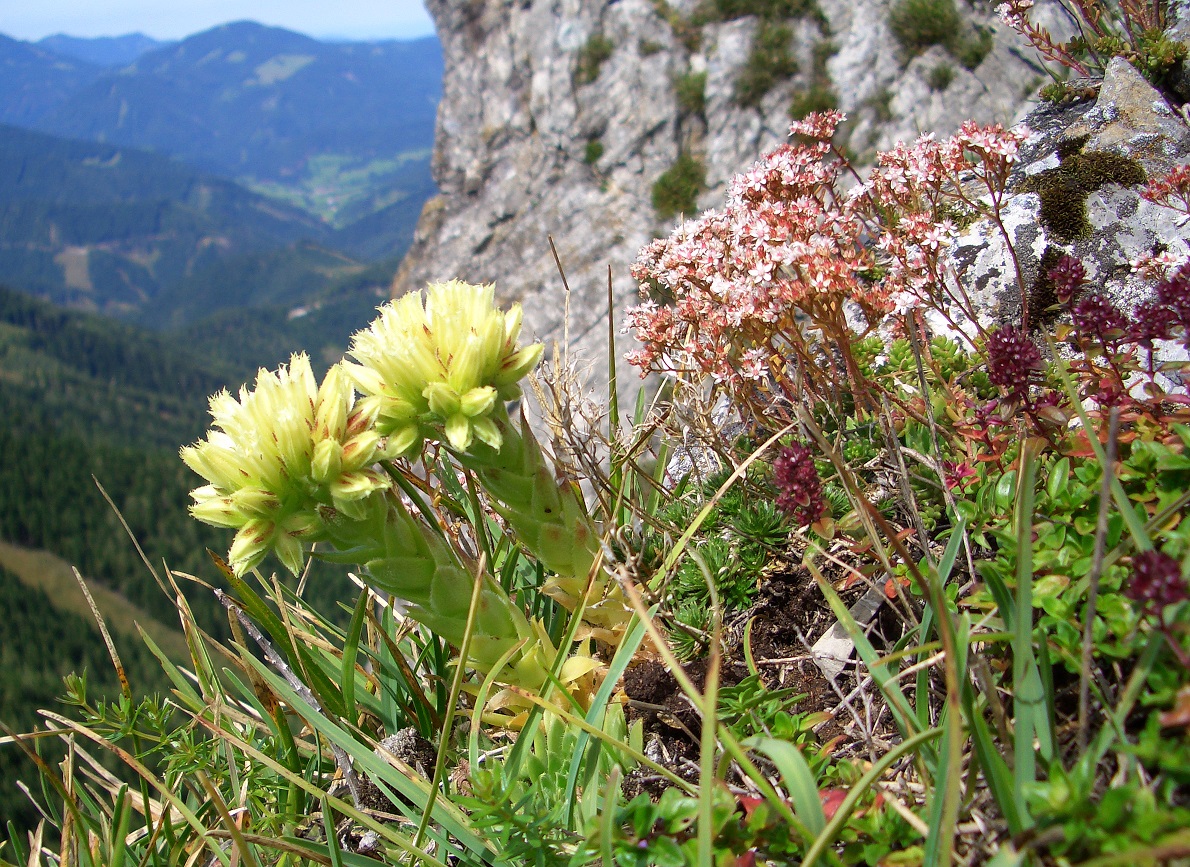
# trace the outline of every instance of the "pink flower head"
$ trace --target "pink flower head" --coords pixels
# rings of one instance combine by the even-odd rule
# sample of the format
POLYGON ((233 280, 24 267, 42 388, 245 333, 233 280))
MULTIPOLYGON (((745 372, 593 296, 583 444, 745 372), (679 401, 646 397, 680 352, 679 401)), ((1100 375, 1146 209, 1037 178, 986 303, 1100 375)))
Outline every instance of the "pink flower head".
POLYGON ((1190 165, 1181 165, 1162 176, 1151 179, 1140 195, 1147 200, 1190 214, 1190 165))
POLYGON ((824 112, 812 112, 802 119, 791 124, 790 131, 790 136, 800 136, 811 139, 828 142, 833 138, 838 127, 847 118, 844 113, 834 110, 828 110, 824 112))

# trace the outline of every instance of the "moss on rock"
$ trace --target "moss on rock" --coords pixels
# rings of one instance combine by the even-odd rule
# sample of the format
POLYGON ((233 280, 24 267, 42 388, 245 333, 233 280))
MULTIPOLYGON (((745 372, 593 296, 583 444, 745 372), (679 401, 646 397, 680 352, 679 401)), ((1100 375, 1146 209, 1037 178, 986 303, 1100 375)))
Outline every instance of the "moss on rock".
POLYGON ((1059 166, 1041 172, 1026 179, 1023 185, 1024 191, 1037 192, 1041 201, 1040 223, 1055 237, 1068 242, 1089 234, 1091 229, 1086 212, 1086 201, 1089 194, 1110 183, 1133 187, 1147 180, 1143 167, 1134 159, 1107 151, 1083 151, 1087 138, 1081 137, 1063 142, 1058 148, 1059 166))

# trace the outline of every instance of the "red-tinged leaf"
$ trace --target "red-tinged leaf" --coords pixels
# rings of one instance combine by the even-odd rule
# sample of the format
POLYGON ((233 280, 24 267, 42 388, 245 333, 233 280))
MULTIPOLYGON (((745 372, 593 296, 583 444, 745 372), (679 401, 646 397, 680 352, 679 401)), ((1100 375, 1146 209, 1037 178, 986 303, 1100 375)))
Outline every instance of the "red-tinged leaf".
POLYGON ((763 803, 765 799, 747 796, 739 796, 738 800, 741 808, 744 810, 746 817, 750 817, 759 805, 763 803))
POLYGON ((735 861, 735 867, 753 867, 757 864, 755 850, 748 850, 748 851, 738 856, 735 861))
POLYGON ((848 793, 847 790, 835 788, 821 789, 819 793, 824 815, 828 823, 833 817, 846 798, 848 793))
POLYGON ((819 750, 820 755, 826 756, 831 755, 838 745, 844 740, 845 736, 843 735, 839 735, 824 743, 819 750))
POLYGON ((835 522, 830 516, 824 516, 817 521, 811 524, 811 529, 824 539, 829 540, 833 538, 835 534, 835 522))

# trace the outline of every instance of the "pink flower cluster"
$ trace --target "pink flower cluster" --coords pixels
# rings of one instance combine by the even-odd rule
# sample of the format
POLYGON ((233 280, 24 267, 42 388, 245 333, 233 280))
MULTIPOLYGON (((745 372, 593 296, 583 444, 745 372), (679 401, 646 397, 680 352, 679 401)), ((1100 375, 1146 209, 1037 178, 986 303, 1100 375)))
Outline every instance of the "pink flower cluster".
POLYGON ((744 392, 760 381, 775 382, 789 392, 789 367, 796 356, 815 362, 805 351, 808 332, 817 332, 830 353, 881 323, 889 313, 940 302, 946 280, 945 251, 958 232, 947 214, 964 210, 974 213, 996 207, 1026 131, 968 123, 953 137, 939 142, 929 135, 880 155, 868 181, 844 195, 839 181, 847 165, 833 153, 831 140, 844 116, 838 112, 814 113, 790 129, 802 142, 781 146, 730 182, 724 209, 710 211, 643 249, 632 269, 645 301, 628 312, 628 327, 643 345, 627 359, 644 370, 711 378, 735 393, 744 392), (983 187, 986 201, 969 198, 972 182, 983 187))
POLYGON ((1190 214, 1190 165, 1181 165, 1161 177, 1153 178, 1141 192, 1141 196, 1149 201, 1169 207, 1184 213, 1190 214))
POLYGON ((710 211, 642 250, 632 270, 645 298, 673 298, 673 306, 661 306, 650 299, 628 312, 628 324, 644 347, 628 356, 630 362, 644 369, 709 375, 731 387, 766 377, 775 358, 784 352, 783 337, 797 331, 799 314, 839 321, 844 301, 854 301, 875 317, 890 309, 882 287, 862 278, 873 267, 873 255, 862 246, 863 223, 836 191, 841 164, 829 159, 831 137, 844 116, 836 112, 813 115, 792 127, 794 133, 812 140, 806 144, 781 146, 730 182, 724 210, 710 211))
POLYGON ((898 311, 925 305, 943 306, 947 300, 947 276, 944 253, 959 233, 949 214, 956 213, 974 214, 998 206, 1012 165, 1018 160, 1019 148, 1030 132, 1022 126, 1008 131, 998 124, 982 127, 968 120, 954 136, 938 142, 932 134, 920 136, 912 146, 900 142, 890 151, 877 154, 877 164, 866 183, 852 194, 867 199, 867 210, 879 232, 877 245, 883 254, 887 274, 884 285, 898 311), (989 201, 975 199, 968 191, 976 190, 989 201))

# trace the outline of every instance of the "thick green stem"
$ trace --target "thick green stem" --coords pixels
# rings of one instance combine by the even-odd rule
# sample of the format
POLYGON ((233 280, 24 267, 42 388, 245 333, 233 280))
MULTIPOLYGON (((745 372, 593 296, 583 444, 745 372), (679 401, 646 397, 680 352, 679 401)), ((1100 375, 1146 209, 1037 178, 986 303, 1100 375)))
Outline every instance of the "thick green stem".
POLYGON ((508 668, 501 672, 498 680, 531 689, 539 688, 546 680, 548 668, 556 652, 544 630, 530 622, 487 572, 477 575, 475 569, 464 564, 445 538, 410 513, 396 497, 376 498, 363 521, 341 520, 329 529, 339 558, 363 565, 369 583, 403 602, 406 615, 426 626, 456 648, 462 646, 474 581, 482 581, 475 628, 471 638, 467 664, 487 673, 506 652, 523 642, 508 668))
POLYGON ((458 461, 474 472, 490 497, 494 509, 504 518, 522 543, 554 576, 542 590, 570 610, 577 609, 590 583, 591 587, 582 618, 592 625, 614 630, 623 626, 632 615, 616 586, 610 587, 597 565, 601 539, 578 488, 567 479, 558 480, 523 416, 514 423, 502 406, 491 414, 504 442, 499 450, 477 441, 458 461))

